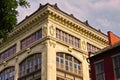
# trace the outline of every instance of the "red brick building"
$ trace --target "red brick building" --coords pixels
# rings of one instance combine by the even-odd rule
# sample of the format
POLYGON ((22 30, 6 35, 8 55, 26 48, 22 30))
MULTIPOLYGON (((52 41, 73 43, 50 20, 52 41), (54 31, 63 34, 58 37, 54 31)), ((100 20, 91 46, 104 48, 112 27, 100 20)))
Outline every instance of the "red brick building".
POLYGON ((90 63, 91 71, 90 69, 91 79, 94 80, 120 80, 120 38, 111 32, 108 32, 109 46, 96 53, 96 55, 92 56, 89 58, 90 62, 90 63))

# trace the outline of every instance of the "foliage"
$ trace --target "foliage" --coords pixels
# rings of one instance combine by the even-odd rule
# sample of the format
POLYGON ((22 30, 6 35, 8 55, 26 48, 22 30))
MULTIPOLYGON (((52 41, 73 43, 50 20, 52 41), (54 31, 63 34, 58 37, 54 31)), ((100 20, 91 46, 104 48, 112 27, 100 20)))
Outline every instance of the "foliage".
POLYGON ((11 33, 11 31, 16 24, 17 22, 17 17, 18 11, 16 10, 18 6, 21 6, 26 8, 30 6, 29 3, 25 0, 0 0, 0 38, 2 38, 6 39, 7 37, 7 35, 10 31, 11 33))

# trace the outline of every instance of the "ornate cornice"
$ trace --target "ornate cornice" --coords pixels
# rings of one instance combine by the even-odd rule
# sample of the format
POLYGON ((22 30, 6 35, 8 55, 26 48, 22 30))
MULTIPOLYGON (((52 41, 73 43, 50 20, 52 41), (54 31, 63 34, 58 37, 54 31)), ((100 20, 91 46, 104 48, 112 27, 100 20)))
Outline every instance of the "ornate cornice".
POLYGON ((108 45, 108 43, 107 36, 104 34, 100 32, 99 31, 92 28, 87 25, 84 24, 79 21, 79 22, 74 19, 74 20, 75 21, 71 20, 71 17, 66 15, 63 13, 61 14, 59 11, 58 13, 52 9, 49 9, 48 13, 49 11, 49 18, 54 20, 55 21, 60 23, 61 24, 66 25, 64 26, 68 27, 73 30, 85 36, 91 38, 89 39, 94 39, 95 41, 99 41, 101 44, 108 45), (61 16, 63 14, 66 16, 61 16))
POLYGON ((56 4, 54 6, 47 3, 46 5, 41 5, 40 3, 40 8, 35 12, 29 16, 27 16, 24 20, 14 27, 13 31, 9 34, 9 37, 14 37, 14 35, 15 35, 22 31, 26 28, 30 26, 30 25, 35 23, 35 22, 39 20, 40 22, 40 20, 43 21, 43 19, 51 19, 59 23, 64 25, 69 28, 79 33, 79 34, 83 34, 81 35, 88 37, 86 38, 95 39, 93 40, 98 41, 103 44, 106 45, 108 44, 107 36, 95 29, 90 27, 91 26, 87 25, 84 23, 75 18, 73 15, 69 15, 66 13, 62 11, 58 8, 56 4))
POLYGON ((9 35, 9 37, 13 36, 23 30, 27 27, 28 27, 32 24, 41 19, 44 17, 44 19, 47 13, 47 11, 46 11, 44 12, 43 12, 40 14, 34 17, 32 16, 28 18, 27 18, 21 23, 17 25, 16 24, 16 28, 15 26, 13 30, 9 35))

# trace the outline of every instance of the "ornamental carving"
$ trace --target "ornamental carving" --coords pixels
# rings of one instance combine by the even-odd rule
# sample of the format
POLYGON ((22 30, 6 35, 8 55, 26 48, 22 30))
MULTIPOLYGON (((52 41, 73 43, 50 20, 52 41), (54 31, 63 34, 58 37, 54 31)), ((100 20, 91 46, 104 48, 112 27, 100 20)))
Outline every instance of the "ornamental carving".
POLYGON ((49 43, 50 47, 51 47, 55 48, 56 47, 56 43, 54 41, 50 40, 49 39, 49 43))
POLYGON ((15 59, 16 63, 18 60, 18 56, 16 56, 15 59))
POLYGON ((82 49, 85 50, 86 50, 86 42, 84 41, 82 41, 82 49))
POLYGON ((8 62, 4 61, 3 62, 4 67, 6 67, 7 63, 8 62))
POLYGON ((42 42, 42 46, 43 44, 44 46, 45 47, 49 46, 49 44, 47 40, 44 42, 42 42))
POLYGON ((46 46, 44 47, 51 47, 55 48, 56 46, 56 42, 55 42, 51 40, 48 40, 42 43, 42 44, 46 46))
POLYGON ((72 52, 73 48, 70 46, 69 45, 68 51, 71 52, 72 52))
POLYGON ((31 50, 32 49, 28 48, 26 49, 28 54, 30 54, 31 50))
POLYGON ((54 36, 55 32, 55 29, 53 25, 51 25, 50 28, 50 32, 51 36, 54 36))
POLYGON ((44 24, 42 30, 42 37, 43 37, 47 36, 47 24, 44 24))

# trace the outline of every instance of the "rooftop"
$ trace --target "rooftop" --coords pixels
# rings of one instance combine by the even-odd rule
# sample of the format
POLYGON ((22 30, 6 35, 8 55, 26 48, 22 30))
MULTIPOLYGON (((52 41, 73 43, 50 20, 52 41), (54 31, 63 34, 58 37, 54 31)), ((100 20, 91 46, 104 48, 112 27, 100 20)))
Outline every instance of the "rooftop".
POLYGON ((99 30, 101 29, 98 29, 98 30, 92 27, 88 22, 88 20, 87 20, 83 22, 76 18, 76 16, 75 18, 73 14, 69 14, 61 10, 57 5, 57 3, 53 4, 54 5, 47 3, 44 5, 43 5, 40 3, 39 7, 35 12, 28 16, 26 16, 26 18, 24 20, 17 24, 18 25, 25 21, 25 20, 33 15, 46 6, 50 6, 55 9, 58 10, 63 13, 74 19, 87 26, 88 27, 89 27, 101 33, 106 36, 108 36, 99 30))

